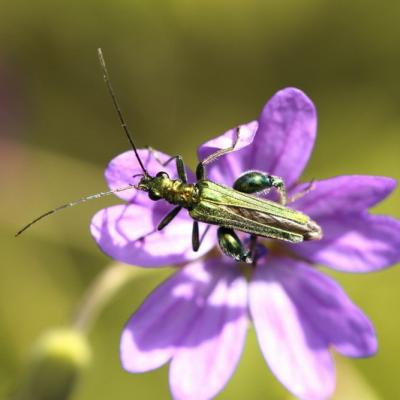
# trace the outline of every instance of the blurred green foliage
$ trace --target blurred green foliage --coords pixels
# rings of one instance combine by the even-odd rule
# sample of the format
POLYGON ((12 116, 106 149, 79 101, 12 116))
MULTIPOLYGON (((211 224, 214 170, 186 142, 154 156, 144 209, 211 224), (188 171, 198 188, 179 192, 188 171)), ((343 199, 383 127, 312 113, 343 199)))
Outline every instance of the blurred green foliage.
MULTIPOLYGON (((239 1, 138 0, 105 2, 1 0, 0 5, 0 179, 2 191, 0 218, 0 234, 2 246, 2 277, 0 284, 0 397, 14 389, 30 346, 48 328, 68 324, 88 284, 109 262, 90 237, 87 225, 95 211, 118 201, 114 199, 103 199, 65 212, 40 224, 18 240, 12 237, 16 230, 35 215, 66 201, 105 189, 102 170, 112 157, 128 148, 105 90, 96 56, 96 48, 101 46, 104 50, 115 87, 138 144, 149 144, 170 154, 181 154, 192 167, 197 159, 194 146, 237 124, 256 118, 266 100, 277 90, 286 86, 296 86, 308 93, 319 111, 319 134, 314 154, 304 176, 318 179, 335 175, 357 173, 400 177, 400 80, 398 76, 400 69, 400 2, 296 0, 272 1, 259 0, 239 1)), ((369 360, 339 361, 339 385, 337 399, 399 398, 398 367, 400 316, 400 269, 395 268, 366 276, 332 273, 375 323, 380 343, 379 355, 369 360)), ((122 290, 101 316, 90 336, 94 360, 74 394, 74 400, 143 398, 168 399, 167 367, 144 375, 130 375, 122 371, 118 361, 119 335, 122 325, 143 299, 170 271, 150 271, 122 290)), ((237 372, 220 399, 283 399, 289 396, 272 377, 257 348, 254 333, 250 332, 245 353, 237 372)), ((376 210, 400 218, 399 190, 376 210)))

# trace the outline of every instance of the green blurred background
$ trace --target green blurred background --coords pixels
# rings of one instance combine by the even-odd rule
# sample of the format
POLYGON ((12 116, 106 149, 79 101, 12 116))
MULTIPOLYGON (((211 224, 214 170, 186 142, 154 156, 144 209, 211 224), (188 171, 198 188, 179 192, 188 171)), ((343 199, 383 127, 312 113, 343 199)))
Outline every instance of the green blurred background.
MULTIPOLYGON (((129 148, 117 121, 103 82, 95 49, 101 46, 105 53, 114 84, 136 140, 141 145, 149 144, 170 154, 181 154, 190 166, 196 165, 196 145, 239 123, 255 119, 267 99, 277 90, 286 86, 295 86, 305 91, 317 105, 319 119, 319 135, 313 155, 305 174, 307 179, 354 173, 400 177, 400 2, 296 0, 272 1, 258 0, 236 1, 143 0, 83 1, 16 0, 12 2, 0 0, 0 156, 2 277, 0 283, 0 398, 16 388, 30 348, 43 331, 69 323, 91 281, 111 263, 100 251, 89 235, 88 225, 92 215, 98 210, 118 200, 107 198, 69 210, 38 225, 17 240, 12 237, 15 231, 37 214, 80 196, 104 190, 103 170, 109 159, 129 148)), ((400 398, 399 371, 400 340, 400 268, 367 275, 332 274, 375 323, 380 343, 379 354, 372 359, 347 361, 338 357, 339 383, 336 399, 400 398)), ((169 399, 166 367, 144 375, 130 375, 121 370, 118 357, 119 336, 122 325, 145 297, 171 270, 143 272, 116 295, 101 314, 89 335, 94 359, 74 391, 73 400, 140 399, 169 399)), ((274 379, 263 361, 256 344, 254 333, 250 331, 244 356, 236 373, 219 399, 286 399, 289 395, 274 379)), ((400 190, 377 208, 376 212, 400 217, 400 190)))

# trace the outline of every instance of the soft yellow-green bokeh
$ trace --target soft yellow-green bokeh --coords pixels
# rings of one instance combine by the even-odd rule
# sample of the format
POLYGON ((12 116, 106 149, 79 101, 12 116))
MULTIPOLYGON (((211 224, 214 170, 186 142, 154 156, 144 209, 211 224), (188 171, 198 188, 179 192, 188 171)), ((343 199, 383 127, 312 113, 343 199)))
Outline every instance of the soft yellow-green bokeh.
MULTIPOLYGON (((384 2, 303 0, 265 1, 116 0, 112 2, 84 1, 17 0, 12 2, 0 0, 0 175, 1 193, 0 224, 2 277, 0 284, 0 398, 14 390, 32 344, 46 330, 68 324, 86 289, 95 276, 110 263, 89 236, 88 223, 97 210, 118 201, 108 198, 68 210, 37 225, 19 239, 13 239, 13 232, 37 214, 80 196, 104 190, 103 170, 112 157, 128 148, 103 84, 96 54, 97 46, 103 48, 123 109, 139 145, 151 145, 170 154, 182 154, 190 166, 196 165, 196 145, 237 124, 256 118, 266 100, 277 90, 286 86, 296 86, 308 93, 317 106, 319 118, 318 140, 304 178, 318 179, 336 175, 356 173, 400 177, 400 3, 394 0, 384 2)), ((367 275, 332 274, 375 323, 380 345, 378 356, 367 360, 347 360, 338 357, 339 371, 338 399, 400 398, 398 379, 400 344, 398 337, 400 326, 400 268, 367 275)), ((120 330, 124 323, 148 293, 171 272, 167 271, 148 271, 125 287, 107 307, 91 331, 92 361, 75 392, 73 400, 169 399, 167 367, 141 376, 122 372, 118 358, 120 330)), ((289 395, 275 380, 263 362, 252 329, 239 367, 220 399, 288 399, 289 395)), ((375 210, 400 218, 400 190, 375 210)))

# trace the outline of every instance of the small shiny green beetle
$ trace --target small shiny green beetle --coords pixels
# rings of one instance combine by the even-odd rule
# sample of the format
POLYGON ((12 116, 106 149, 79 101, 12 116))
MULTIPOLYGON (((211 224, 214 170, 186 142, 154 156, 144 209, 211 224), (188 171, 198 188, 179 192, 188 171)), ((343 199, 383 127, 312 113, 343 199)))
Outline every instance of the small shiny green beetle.
POLYGON ((40 216, 24 227, 16 234, 19 235, 33 224, 43 218, 58 211, 85 201, 105 196, 117 192, 134 188, 147 192, 150 199, 154 201, 164 200, 176 206, 161 221, 158 226, 159 231, 171 222, 178 213, 184 208, 188 210, 189 214, 193 219, 192 245, 194 252, 199 249, 201 242, 199 234, 199 222, 218 226, 218 240, 221 250, 227 255, 238 261, 249 263, 254 262, 256 241, 258 237, 276 239, 295 243, 311 240, 319 240, 322 236, 322 231, 319 225, 304 214, 291 208, 286 207, 287 197, 284 182, 282 178, 257 171, 249 171, 238 177, 232 188, 207 180, 205 168, 207 164, 230 152, 234 151, 240 137, 240 127, 236 131, 236 139, 231 147, 217 151, 198 163, 196 170, 197 183, 188 183, 185 168, 181 156, 172 157, 160 166, 165 166, 175 159, 179 179, 171 179, 166 172, 161 171, 152 177, 145 168, 130 134, 110 82, 106 66, 100 48, 99 56, 106 83, 122 126, 143 172, 138 185, 132 185, 122 188, 89 196, 68 204, 63 205, 40 216), (279 203, 253 195, 273 188, 277 189, 280 199, 279 203), (236 234, 235 230, 250 234, 250 244, 247 249, 236 234))
POLYGON ((253 262, 254 256, 251 249, 246 249, 236 234, 235 230, 248 233, 254 237, 258 236, 287 241, 294 243, 310 240, 319 240, 322 236, 322 231, 318 224, 301 212, 286 207, 287 196, 283 180, 279 177, 256 171, 249 171, 238 178, 232 188, 207 180, 205 174, 205 166, 225 154, 234 150, 240 136, 240 129, 238 128, 235 143, 231 147, 217 151, 199 163, 196 169, 197 182, 193 184, 188 183, 183 161, 179 155, 168 160, 164 165, 175 159, 179 179, 170 179, 166 172, 160 171, 152 178, 143 166, 143 176, 140 180, 137 188, 148 193, 150 199, 155 201, 164 200, 176 206, 158 225, 158 230, 163 229, 185 207, 194 221, 193 225, 192 242, 193 250, 197 251, 200 245, 198 221, 218 226, 218 239, 220 247, 224 253, 238 261, 253 262), (280 196, 280 203, 265 199, 252 195, 276 187, 280 196))

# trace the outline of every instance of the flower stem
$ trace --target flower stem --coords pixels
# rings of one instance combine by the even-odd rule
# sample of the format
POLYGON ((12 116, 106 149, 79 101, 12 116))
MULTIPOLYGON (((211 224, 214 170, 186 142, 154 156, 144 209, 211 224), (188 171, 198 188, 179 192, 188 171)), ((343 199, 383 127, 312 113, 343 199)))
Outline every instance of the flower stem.
POLYGON ((118 264, 113 264, 112 266, 105 268, 93 282, 84 296, 82 303, 81 303, 73 320, 73 326, 78 330, 85 334, 89 332, 95 321, 104 308, 118 291, 127 283, 141 275, 144 271, 139 268, 133 268, 118 264))

